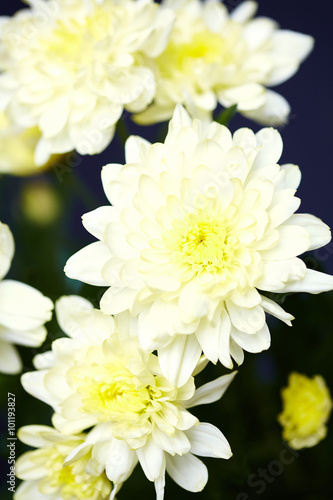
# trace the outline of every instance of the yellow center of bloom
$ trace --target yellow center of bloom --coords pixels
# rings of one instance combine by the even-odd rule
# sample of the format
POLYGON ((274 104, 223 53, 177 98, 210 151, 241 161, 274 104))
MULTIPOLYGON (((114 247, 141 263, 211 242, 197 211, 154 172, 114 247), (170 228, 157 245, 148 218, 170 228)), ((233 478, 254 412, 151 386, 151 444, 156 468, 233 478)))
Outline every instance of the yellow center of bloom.
POLYGON ((209 210, 202 209, 193 214, 187 214, 183 221, 177 220, 173 223, 174 228, 164 233, 163 237, 166 242, 167 248, 172 251, 171 259, 175 263, 188 265, 196 273, 205 270, 214 274, 229 270, 237 265, 236 259, 237 255, 237 240, 228 234, 228 227, 226 222, 222 216, 209 213, 209 210))
POLYGON ((175 72, 186 73, 190 74, 193 70, 194 66, 199 63, 208 64, 213 64, 217 63, 225 65, 232 63, 235 57, 229 43, 223 37, 216 33, 212 32, 207 29, 194 33, 189 42, 183 43, 178 43, 171 41, 162 55, 158 59, 158 64, 162 77, 173 77, 175 72))
POLYGON ((46 39, 42 40, 44 50, 53 61, 61 60, 65 64, 71 66, 71 69, 77 69, 77 66, 89 62, 93 54, 96 59, 100 51, 94 52, 95 44, 101 40, 112 34, 112 27, 113 17, 107 9, 95 6, 92 14, 79 19, 70 18, 65 21, 58 20, 55 27, 46 39))
POLYGON ((122 421, 125 414, 129 420, 135 420, 141 413, 145 411, 150 400, 150 394, 148 389, 145 385, 140 383, 127 368, 117 363, 110 363, 100 366, 95 364, 88 368, 86 367, 86 374, 79 382, 77 390, 83 395, 82 400, 83 405, 81 410, 87 413, 98 413, 98 421, 122 421))
MULTIPOLYGON (((126 440, 132 449, 142 446, 147 436, 151 433, 154 419, 159 417, 160 421, 166 405, 176 400, 178 391, 161 376, 154 375, 149 368, 149 360, 153 361, 154 357, 151 353, 145 361, 141 357, 137 339, 129 339, 123 342, 124 346, 120 345, 118 341, 108 338, 100 348, 96 348, 88 354, 87 361, 71 368, 68 372, 68 382, 73 390, 81 396, 78 410, 87 414, 94 415, 97 422, 112 422, 112 431, 115 437, 126 440), (90 357, 94 357, 93 362, 90 357)), ((174 432, 173 426, 170 432, 174 432)), ((72 404, 69 399, 68 404, 72 404)))
POLYGON ((316 442, 323 438, 326 433, 325 424, 329 416, 332 406, 330 395, 323 378, 317 375, 312 379, 297 373, 292 373, 289 379, 289 386, 282 391, 283 407, 283 411, 279 416, 279 421, 283 427, 283 438, 289 441, 295 440, 306 446, 306 438, 314 439, 317 434, 318 438, 316 442))
POLYGON ((99 500, 108 496, 111 491, 111 485, 105 475, 96 476, 86 473, 85 469, 88 459, 88 455, 80 459, 72 465, 68 466, 63 465, 65 459, 67 455, 62 453, 56 448, 47 448, 39 452, 45 456, 45 465, 48 471, 48 475, 39 482, 39 491, 48 496, 50 493, 50 489, 52 489, 52 493, 57 492, 63 500, 71 500, 74 498, 80 500, 99 500))

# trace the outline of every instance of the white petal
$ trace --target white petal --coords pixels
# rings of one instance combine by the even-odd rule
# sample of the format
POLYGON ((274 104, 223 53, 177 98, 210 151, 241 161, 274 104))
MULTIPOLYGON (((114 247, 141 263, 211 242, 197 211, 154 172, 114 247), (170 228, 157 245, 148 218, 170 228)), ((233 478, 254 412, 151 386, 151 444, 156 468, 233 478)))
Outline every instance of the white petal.
POLYGON ((257 10, 258 6, 257 2, 248 0, 241 3, 234 8, 231 13, 230 16, 233 20, 240 23, 244 23, 245 22, 252 18, 255 14, 257 10))
POLYGON ((180 387, 186 383, 190 377, 200 358, 202 350, 194 334, 188 335, 178 335, 165 347, 158 350, 159 362, 164 375, 175 387, 180 387))
POLYGON ((281 136, 278 131, 271 128, 262 128, 256 135, 257 141, 257 145, 262 147, 260 151, 256 157, 254 164, 254 168, 259 168, 264 166, 278 163, 282 153, 283 145, 281 136))
POLYGON ((270 40, 277 26, 275 22, 270 19, 263 17, 258 17, 253 20, 245 25, 243 32, 243 36, 247 44, 248 50, 252 52, 257 51, 259 52, 263 45, 269 40, 270 40))
POLYGON ((297 281, 292 282, 288 283, 279 291, 283 293, 294 292, 307 292, 312 294, 316 294, 321 293, 327 291, 333 290, 333 276, 320 272, 309 269, 307 269, 306 273, 304 278, 297 281))
POLYGON ((49 445, 50 441, 47 437, 60 434, 54 428, 49 426, 43 425, 28 425, 21 427, 18 431, 18 436, 21 441, 29 446, 37 448, 49 445))
POLYGON ((211 300, 208 296, 204 294, 198 289, 192 281, 189 284, 185 286, 180 295, 179 302, 179 306, 181 310, 182 319, 186 322, 191 322, 203 317, 207 315, 211 304, 211 300))
POLYGON ((181 487, 188 491, 195 492, 202 491, 206 484, 208 479, 208 472, 206 466, 198 459, 190 453, 180 456, 176 455, 174 456, 166 455, 166 470, 173 480, 181 487))
POLYGON ((323 222, 318 218, 312 215, 308 214, 294 214, 287 222, 287 224, 303 226, 309 233, 311 242, 310 245, 309 250, 313 250, 324 246, 330 242, 331 238, 331 232, 329 227, 323 222))
POLYGON ((142 468, 146 476, 150 481, 154 481, 159 478, 165 469, 165 455, 163 451, 159 446, 155 444, 152 438, 149 438, 145 446, 137 450, 137 455, 139 459, 142 468))
POLYGON ((232 369, 233 363, 230 354, 231 354, 230 347, 231 322, 230 317, 227 311, 224 308, 221 313, 219 333, 219 348, 218 357, 221 363, 228 368, 232 369))
POLYGON ((309 249, 311 243, 309 233, 306 229, 300 226, 284 224, 278 228, 279 234, 279 240, 277 244, 270 249, 262 250, 261 255, 264 260, 279 260, 290 259, 299 255, 305 252, 309 249))
POLYGON ((26 500, 32 498, 35 500, 45 500, 45 495, 39 491, 39 480, 33 480, 31 481, 24 481, 20 484, 19 485, 15 493, 15 500, 26 500))
POLYGON ((119 220, 119 216, 117 212, 114 207, 110 206, 102 206, 92 211, 87 213, 82 216, 82 222, 84 227, 88 231, 99 240, 103 240, 104 234, 105 229, 108 223, 112 221, 119 220))
POLYGON ((230 337, 230 341, 229 345, 230 353, 232 357, 238 365, 241 365, 243 363, 244 359, 244 352, 242 348, 234 341, 232 337, 230 337))
POLYGON ((125 153, 126 163, 141 163, 144 158, 144 155, 147 149, 151 144, 150 142, 138 136, 130 136, 127 140, 125 144, 125 153))
POLYGON ((158 298, 151 304, 153 305, 147 307, 139 314, 138 321, 138 333, 140 344, 144 350, 153 350, 164 346, 170 342, 170 336, 172 336, 176 333, 185 333, 181 327, 182 325, 179 316, 179 309, 173 301, 167 302, 160 298, 158 298))
POLYGON ((14 240, 11 231, 7 225, 0 222, 0 280, 6 275, 10 267, 11 263, 14 253, 14 240))
POLYGON ((184 107, 178 104, 177 105, 174 111, 173 116, 169 123, 169 129, 166 140, 165 139, 166 144, 170 138, 169 136, 174 136, 178 133, 181 128, 187 127, 191 127, 192 125, 192 121, 189 114, 185 111, 184 107))
POLYGON ((232 301, 226 301, 227 308, 230 316, 231 321, 236 328, 241 331, 245 333, 252 334, 258 331, 262 328, 265 323, 265 313, 260 305, 250 309, 242 308, 234 305, 232 301))
POLYGON ((213 425, 208 423, 201 423, 196 427, 194 427, 185 432, 191 443, 191 453, 196 455, 210 457, 227 459, 232 456, 231 448, 227 440, 219 429, 213 425))
POLYGON ((264 310, 279 319, 284 322, 289 326, 292 326, 291 322, 294 318, 292 315, 284 311, 282 307, 281 307, 273 301, 264 296, 261 296, 261 304, 264 310))
POLYGON ((47 473, 47 470, 44 457, 41 455, 40 450, 35 450, 24 454, 19 457, 16 463, 16 467, 17 475, 20 479, 25 480, 32 480, 44 478, 47 473))
POLYGON ((154 428, 153 435, 154 442, 163 450, 168 453, 172 455, 178 454, 179 455, 184 455, 190 451, 190 443, 185 433, 177 429, 173 429, 173 434, 170 435, 162 430, 156 425, 154 428))
POLYGON ((271 341, 270 333, 267 325, 265 324, 263 328, 259 331, 253 334, 247 334, 238 330, 234 328, 231 333, 232 338, 240 347, 248 352, 255 353, 260 352, 269 348, 271 341))
POLYGON ((263 274, 260 280, 256 283, 256 287, 261 290, 270 291, 280 291, 285 287, 288 282, 298 281, 304 278, 306 271, 306 267, 303 261, 298 258, 296 258, 277 261, 263 262, 263 274))
POLYGON ((275 64, 275 68, 272 72, 268 81, 267 80, 267 85, 279 85, 294 75, 300 64, 309 54, 313 48, 314 40, 311 36, 288 30, 276 30, 272 37, 273 49, 272 54, 275 64))
POLYGON ((111 253, 105 243, 99 241, 91 244, 85 247, 70 257, 65 266, 64 271, 69 278, 75 279, 96 286, 108 286, 109 284, 102 278, 101 271, 104 265, 111 257, 111 253))
POLYGON ((104 240, 106 244, 109 249, 110 254, 123 259, 130 259, 136 257, 136 250, 128 243, 127 239, 128 229, 122 221, 116 222, 110 222, 107 226, 104 233, 104 240))
POLYGON ((25 284, 11 280, 5 280, 0 283, 0 324, 12 329, 23 330, 32 330, 39 327, 47 321, 51 320, 53 305, 52 301, 37 290, 25 284))
POLYGON ((48 370, 39 370, 41 371, 29 372, 23 374, 21 378, 21 382, 24 388, 28 393, 46 403, 54 407, 58 406, 59 399, 50 394, 46 388, 44 384, 44 377, 48 372, 48 370))
POLYGON ((296 197, 290 197, 289 192, 288 195, 280 201, 272 208, 269 211, 269 215, 271 223, 271 227, 275 228, 281 224, 285 223, 290 224, 294 224, 290 220, 294 213, 299 207, 300 203, 300 199, 296 197))
POLYGON ((276 92, 271 90, 266 89, 265 94, 265 98, 264 103, 255 109, 251 110, 242 111, 242 114, 248 118, 253 120, 263 125, 268 125, 277 126, 282 125, 286 123, 291 110, 290 106, 287 100, 282 96, 276 92))
POLYGON ((227 375, 222 376, 218 378, 213 381, 206 384, 197 389, 193 397, 189 401, 184 402, 184 406, 187 408, 203 404, 209 404, 214 402, 220 399, 237 373, 236 371, 235 371, 227 375))
POLYGON ((292 189, 296 190, 299 186, 301 181, 301 171, 298 165, 292 164, 285 164, 281 165, 281 171, 284 172, 285 176, 284 184, 280 186, 276 185, 277 189, 292 189))
POLYGON ((156 479, 154 483, 156 492, 156 500, 162 500, 164 499, 165 481, 165 470, 162 475, 158 478, 156 479))
POLYGON ((205 317, 200 322, 199 326, 196 331, 195 334, 202 349, 206 357, 216 365, 219 355, 219 349, 220 327, 220 323, 212 325, 205 317))
POLYGON ((136 291, 125 288, 110 287, 104 294, 100 302, 100 307, 104 314, 117 314, 126 310, 130 308, 130 306, 136 291))
POLYGON ((68 335, 72 337, 75 336, 75 332, 80 328, 80 319, 82 319, 82 314, 86 315, 88 313, 93 310, 93 305, 87 300, 79 296, 72 295, 70 296, 64 296, 57 300, 56 305, 56 312, 57 320, 61 329, 68 335))
POLYGON ((2 340, 21 345, 36 347, 40 346, 44 341, 48 332, 44 326, 30 330, 14 330, 0 326, 0 337, 2 340))
POLYGON ((22 364, 20 356, 16 348, 10 344, 6 342, 0 341, 0 372, 8 374, 16 374, 21 372, 22 368, 22 364))
POLYGON ((241 85, 233 87, 230 87, 219 92, 218 96, 220 101, 223 106, 228 107, 232 105, 237 104, 238 108, 242 113, 247 112, 252 110, 256 110, 261 107, 265 103, 266 99, 266 90, 263 86, 256 83, 246 83, 241 85))
POLYGON ((113 438, 111 441, 107 456, 107 460, 105 465, 106 473, 107 477, 112 481, 116 483, 123 483, 130 475, 137 463, 136 453, 130 450, 128 446, 124 441, 113 438))

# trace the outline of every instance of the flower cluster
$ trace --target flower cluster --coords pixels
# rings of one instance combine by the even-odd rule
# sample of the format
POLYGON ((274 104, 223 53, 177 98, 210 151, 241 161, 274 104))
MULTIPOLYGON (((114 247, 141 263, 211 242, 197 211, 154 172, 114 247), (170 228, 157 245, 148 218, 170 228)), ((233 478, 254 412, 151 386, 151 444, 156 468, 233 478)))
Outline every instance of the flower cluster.
POLYGON ((46 163, 52 153, 64 153, 75 149, 81 154, 96 154, 103 150, 114 136, 115 126, 124 109, 133 112, 142 111, 153 98, 155 93, 155 82, 154 75, 145 62, 145 58, 153 58, 160 54, 165 47, 173 18, 172 11, 162 10, 151 0, 122 0, 89 1, 75 0, 30 0, 30 9, 23 9, 10 19, 4 19, 1 24, 0 37, 1 48, 0 53, 0 106, 17 126, 25 128, 38 126, 41 136, 35 149, 35 162, 38 166, 46 163))
POLYGON ((147 351, 157 349, 164 375, 176 385, 184 383, 193 370, 203 351, 206 357, 216 364, 218 360, 228 368, 233 366, 232 357, 239 365, 243 360, 243 351, 258 352, 269 347, 271 340, 264 313, 269 313, 290 325, 293 317, 267 296, 267 292, 282 293, 301 291, 317 293, 333 288, 333 277, 307 268, 298 255, 308 250, 323 246, 331 240, 330 230, 322 221, 309 214, 294 214, 301 201, 294 195, 300 181, 300 169, 295 165, 277 165, 283 148, 281 137, 277 130, 266 128, 255 134, 250 129, 240 129, 232 135, 227 128, 214 122, 208 125, 190 117, 182 107, 176 107, 164 144, 151 144, 138 137, 130 137, 126 144, 126 165, 106 165, 102 172, 104 190, 112 206, 101 207, 83 216, 84 227, 101 241, 91 244, 70 258, 65 268, 67 276, 95 285, 110 286, 101 299, 101 308, 107 315, 129 310, 133 316, 138 316, 138 334, 141 347, 147 351), (176 359, 182 361, 179 369, 176 359))
MULTIPOLYGON (((19 429, 18 438, 33 448, 18 459, 16 474, 22 481, 14 495, 14 500, 113 500, 138 464, 155 487, 157 500, 163 500, 166 474, 187 491, 200 492, 208 481, 208 469, 199 457, 230 458, 233 452, 221 431, 209 422, 200 421, 191 408, 219 401, 237 372, 229 372, 201 385, 196 378, 210 361, 225 372, 244 362, 244 351, 256 354, 270 347, 271 338, 266 315, 271 315, 290 326, 294 317, 279 305, 279 297, 295 292, 321 293, 333 289, 333 276, 307 268, 301 254, 325 246, 331 239, 330 228, 314 215, 297 213, 301 200, 295 195, 302 176, 298 165, 280 163, 283 145, 280 133, 273 128, 231 130, 212 118, 218 105, 227 109, 224 117, 237 109, 242 115, 267 126, 286 123, 291 106, 280 94, 267 89, 290 79, 313 48, 312 36, 280 29, 271 18, 254 17, 258 4, 247 0, 231 12, 217 0, 54 0, 27 0, 27 6, 10 18, 0 19, 0 173, 27 175, 52 164, 58 156, 74 150, 81 154, 97 154, 110 144, 124 110, 140 125, 170 120, 164 142, 152 142, 133 134, 125 141, 125 164, 110 163, 102 168, 102 184, 109 203, 83 215, 83 226, 97 240, 73 254, 64 266, 67 277, 105 289, 97 309, 88 300, 65 289, 56 296, 56 318, 64 335, 34 357, 34 371, 25 372, 20 380, 26 392, 53 408, 52 426, 30 425, 19 429)), ((22 363, 13 343, 34 347, 42 345, 53 307, 52 301, 30 286, 5 278, 14 254, 14 239, 7 225, 0 223, 0 371, 13 374, 22 371, 22 363)), ((284 410, 278 418, 283 428, 283 437, 294 448, 312 446, 326 435, 326 423, 333 404, 322 377, 312 379, 293 373, 288 387, 282 391, 284 410)), ((48 200, 48 183, 22 188, 25 220, 43 227, 61 221, 58 197, 48 200)))
MULTIPOLYGON (((25 129, 33 130, 35 146, 33 165, 41 166, 47 163, 52 153, 62 154, 75 149, 81 154, 95 154, 101 152, 112 140, 116 125, 124 109, 136 115, 135 120, 141 123, 153 123, 171 118, 175 104, 183 103, 193 116, 208 120, 219 102, 226 107, 236 103, 240 112, 250 118, 265 124, 280 124, 287 120, 290 108, 286 100, 278 94, 265 88, 283 82, 292 76, 312 49, 313 40, 310 36, 278 28, 275 22, 267 18, 253 18, 257 7, 256 2, 246 1, 229 14, 227 8, 218 1, 182 0, 166 0, 161 6, 150 0, 103 0, 29 0, 29 7, 20 11, 12 18, 4 18, 0 28, 0 107, 19 131, 25 135, 25 129)), ((11 173, 22 171, 22 165, 13 165, 11 173)))
POLYGON ((265 88, 281 84, 292 76, 297 71, 300 64, 309 54, 313 46, 313 40, 310 36, 288 30, 279 29, 275 21, 264 17, 253 18, 257 8, 257 2, 245 1, 229 14, 227 8, 217 0, 202 2, 198 0, 163 0, 164 8, 170 8, 175 12, 176 20, 166 50, 152 62, 158 85, 154 102, 146 111, 136 116, 136 120, 140 123, 146 124, 171 118, 175 104, 182 103, 192 115, 202 119, 210 120, 213 111, 219 103, 226 107, 236 104, 239 111, 247 117, 263 124, 278 125, 287 121, 290 110, 289 104, 280 94, 265 88))
MULTIPOLYGON (((89 460, 87 454, 93 453, 86 468, 94 477, 89 481, 102 483, 100 477, 103 470, 114 486, 111 499, 139 461, 148 480, 154 481, 158 500, 163 498, 165 471, 181 486, 190 491, 201 491, 206 484, 208 477, 206 466, 193 455, 228 458, 232 455, 229 444, 221 432, 210 423, 201 423, 187 409, 191 407, 216 401, 220 398, 236 373, 225 375, 195 390, 194 380, 191 375, 182 387, 175 387, 163 376, 157 356, 140 350, 137 335, 138 322, 127 311, 111 317, 93 308, 89 302, 77 295, 60 298, 56 305, 58 321, 69 337, 54 341, 52 351, 36 356, 35 363, 38 371, 23 374, 22 383, 26 391, 52 406, 54 410, 53 424, 60 433, 59 442, 67 446, 62 452, 65 469, 58 475, 59 458, 52 449, 52 462, 49 467, 50 472, 40 471, 41 476, 56 474, 54 488, 73 488, 73 480, 68 481, 67 466, 75 467, 69 476, 84 473, 83 460, 89 460), (94 427, 81 442, 81 431, 94 427), (73 448, 68 450, 69 440, 73 448)), ((19 468, 19 477, 26 478, 22 464, 19 468)), ((196 368, 199 372, 205 364, 202 360, 196 368)), ((42 451, 33 452, 39 457, 42 451)), ((96 498, 87 494, 87 498, 96 498)))

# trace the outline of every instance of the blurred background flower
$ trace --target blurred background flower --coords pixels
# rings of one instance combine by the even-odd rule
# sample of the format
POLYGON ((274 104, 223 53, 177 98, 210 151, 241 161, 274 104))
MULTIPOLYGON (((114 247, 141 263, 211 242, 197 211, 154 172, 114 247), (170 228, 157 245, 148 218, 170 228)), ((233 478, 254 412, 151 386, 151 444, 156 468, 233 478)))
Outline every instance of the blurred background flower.
POLYGON ((279 422, 283 428, 283 437, 293 449, 298 449, 315 446, 318 442, 326 437, 327 431, 326 425, 332 409, 332 400, 324 379, 318 375, 311 378, 295 372, 289 375, 288 386, 281 390, 283 406, 283 411, 278 417, 279 422))

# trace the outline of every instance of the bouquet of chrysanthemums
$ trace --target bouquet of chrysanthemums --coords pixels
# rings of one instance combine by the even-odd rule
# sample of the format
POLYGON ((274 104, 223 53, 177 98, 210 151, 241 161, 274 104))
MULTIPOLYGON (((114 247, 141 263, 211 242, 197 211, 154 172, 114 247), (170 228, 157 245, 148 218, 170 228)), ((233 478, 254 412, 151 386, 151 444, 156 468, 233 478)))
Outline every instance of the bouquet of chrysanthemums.
MULTIPOLYGON (((280 28, 271 18, 256 16, 257 2, 245 1, 233 8, 216 0, 31 0, 11 17, 0 18, 0 173, 1 203, 6 210, 0 221, 0 369, 8 388, 6 440, 6 488, 16 500, 103 500, 138 496, 156 497, 148 483, 154 483, 157 500, 168 498, 187 498, 187 492, 200 492, 213 481, 201 498, 249 500, 264 491, 304 449, 315 445, 326 436, 332 402, 322 369, 323 353, 300 328, 292 336, 285 327, 278 335, 275 356, 258 356, 271 347, 270 329, 278 329, 274 317, 291 327, 294 314, 305 318, 304 325, 316 336, 323 308, 333 310, 326 297, 285 298, 297 292, 319 293, 333 290, 333 276, 323 273, 314 257, 301 257, 306 252, 322 248, 331 241, 330 227, 313 215, 298 212, 300 200, 295 194, 302 176, 298 165, 280 162, 283 144, 278 127, 287 126, 291 111, 288 100, 271 88, 293 77, 314 46, 312 36, 280 28), (254 469, 245 461, 249 448, 259 450, 265 440, 272 459, 265 469, 254 469), (284 363, 283 351, 307 353, 313 364, 284 363), (237 114, 247 125, 231 131, 229 122, 237 114), (253 429, 267 397, 262 430, 253 429), (219 481, 227 469, 229 489, 225 497, 219 481), (242 435, 235 447, 228 433, 242 435), (217 466, 200 457, 216 457, 217 466), (100 174, 104 193, 96 200, 96 189, 101 191, 100 174), (18 185, 20 198, 10 198, 18 185), (81 214, 84 227, 91 237, 78 225, 81 214), (108 147, 107 156, 94 158, 108 147), (226 465, 233 454, 234 468, 226 465), (84 183, 78 171, 86 172, 84 183), (28 451, 19 441, 35 449, 28 451)), ((323 342, 327 356, 330 345, 323 342)))

